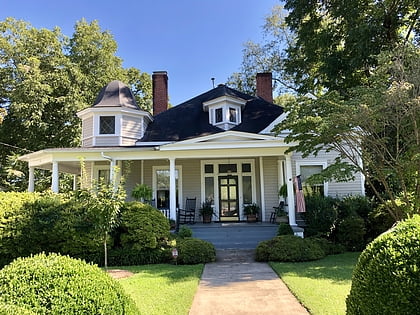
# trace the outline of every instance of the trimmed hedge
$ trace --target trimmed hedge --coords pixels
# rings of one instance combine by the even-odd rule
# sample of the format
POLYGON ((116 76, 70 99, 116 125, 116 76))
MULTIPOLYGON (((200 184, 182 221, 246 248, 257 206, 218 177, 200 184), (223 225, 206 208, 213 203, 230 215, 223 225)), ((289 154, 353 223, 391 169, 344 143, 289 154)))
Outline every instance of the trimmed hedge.
POLYGON ((215 261, 216 257, 216 253, 214 245, 211 243, 200 239, 192 238, 185 238, 183 239, 178 239, 177 241, 178 257, 177 261, 181 264, 193 264, 206 263, 215 261))
POLYGON ((256 249, 256 261, 268 261, 291 262, 295 262, 315 260, 325 257, 325 252, 317 242, 309 238, 304 239, 293 235, 281 235, 283 236, 278 236, 270 240, 260 242, 256 249))
POLYGON ((96 266, 88 264, 83 261, 55 254, 46 255, 42 253, 31 257, 19 258, 0 270, 0 301, 7 304, 12 304, 27 309, 39 314, 137 314, 138 312, 134 303, 125 293, 119 283, 96 266))
POLYGON ((346 301, 347 307, 347 314, 416 314, 420 309, 420 215, 416 215, 412 218, 401 222, 394 228, 375 239, 361 254, 353 273, 351 291, 346 301))
POLYGON ((293 229, 291 227, 288 223, 284 222, 280 222, 278 227, 277 236, 284 235, 294 235, 293 229))

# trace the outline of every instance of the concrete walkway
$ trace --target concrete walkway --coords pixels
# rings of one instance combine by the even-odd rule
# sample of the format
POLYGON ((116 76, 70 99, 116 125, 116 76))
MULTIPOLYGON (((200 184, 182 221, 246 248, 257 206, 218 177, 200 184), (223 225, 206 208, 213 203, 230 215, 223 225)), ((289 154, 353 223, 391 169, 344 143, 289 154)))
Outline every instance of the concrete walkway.
POLYGON ((309 314, 304 307, 300 304, 273 270, 265 263, 258 263, 254 261, 254 250, 217 250, 217 262, 206 264, 201 279, 199 286, 189 313, 191 315, 213 315, 272 314, 280 315, 309 314))

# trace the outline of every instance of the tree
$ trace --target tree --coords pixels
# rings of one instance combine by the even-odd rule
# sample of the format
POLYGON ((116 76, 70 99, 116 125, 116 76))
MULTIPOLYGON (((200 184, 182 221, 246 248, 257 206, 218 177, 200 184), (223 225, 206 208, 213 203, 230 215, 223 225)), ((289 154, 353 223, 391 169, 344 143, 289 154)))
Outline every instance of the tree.
MULTIPOLYGON (((151 77, 134 68, 123 69, 122 60, 116 56, 117 44, 110 33, 101 30, 97 21, 89 23, 83 20, 76 23, 74 33, 71 38, 64 36, 58 27, 51 30, 34 28, 27 22, 8 18, 0 23, 0 115, 3 122, 0 126, 0 164, 2 171, 0 175, 0 187, 7 190, 12 189, 23 190, 26 186, 26 176, 16 177, 11 180, 5 176, 4 170, 10 166, 7 162, 8 156, 54 147, 72 147, 80 145, 81 123, 76 115, 77 111, 92 105, 100 89, 111 81, 117 79, 135 87, 134 92, 141 105, 149 105, 151 97, 151 77)), ((26 174, 27 170, 20 168, 16 170, 26 174)))
POLYGON ((384 204, 395 221, 400 220, 411 213, 420 212, 420 68, 420 51, 416 46, 408 45, 396 47, 392 52, 385 52, 378 56, 378 67, 365 84, 347 90, 347 96, 343 96, 337 91, 330 91, 317 98, 300 97, 297 102, 289 103, 285 110, 289 113, 287 119, 276 127, 277 132, 288 129, 292 132, 287 136, 286 141, 299 143, 291 149, 302 152, 304 157, 325 150, 335 150, 340 154, 336 161, 320 174, 312 178, 313 181, 324 182, 332 179, 343 181, 352 178, 355 171, 361 171, 378 199, 384 204))

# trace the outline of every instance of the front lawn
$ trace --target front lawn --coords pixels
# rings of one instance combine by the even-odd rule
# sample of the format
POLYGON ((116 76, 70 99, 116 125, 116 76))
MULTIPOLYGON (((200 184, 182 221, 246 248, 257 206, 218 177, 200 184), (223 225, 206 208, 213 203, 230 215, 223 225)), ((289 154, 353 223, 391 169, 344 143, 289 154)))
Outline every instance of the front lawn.
POLYGON ((136 274, 128 278, 120 279, 119 281, 125 290, 134 300, 139 310, 140 314, 155 315, 168 314, 187 314, 192 304, 193 298, 198 286, 199 281, 203 270, 203 265, 170 265, 161 264, 157 265, 145 265, 139 266, 121 267, 121 269, 128 270, 136 274))
POLYGON ((342 254, 328 256, 320 260, 300 263, 270 263, 271 266, 302 304, 313 314, 320 314, 324 315, 331 314, 345 314, 346 309, 345 300, 350 291, 352 273, 360 253, 346 253, 342 254))

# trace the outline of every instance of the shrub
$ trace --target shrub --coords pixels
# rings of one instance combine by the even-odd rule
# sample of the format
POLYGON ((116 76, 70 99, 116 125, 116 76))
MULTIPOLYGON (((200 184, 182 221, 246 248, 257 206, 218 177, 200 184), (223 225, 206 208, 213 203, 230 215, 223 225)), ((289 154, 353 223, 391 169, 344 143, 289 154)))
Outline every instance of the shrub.
POLYGON ((0 302, 0 315, 35 315, 37 314, 31 311, 32 310, 25 309, 27 308, 17 306, 12 304, 8 304, 0 302))
POLYGON ((283 235, 292 235, 294 234, 293 230, 289 224, 285 222, 280 222, 279 225, 277 233, 278 236, 283 235))
POLYGON ((420 216, 416 214, 414 217, 400 223, 394 228, 383 234, 370 243, 362 253, 353 273, 351 291, 346 301, 347 307, 347 314, 412 314, 420 310, 420 216))
POLYGON ((155 264, 166 263, 170 262, 170 248, 146 249, 139 251, 127 248, 116 248, 114 249, 110 249, 108 253, 108 266, 125 266, 138 265, 155 264))
POLYGON ((305 231, 305 236, 329 236, 331 233, 338 216, 338 212, 337 207, 338 199, 323 196, 317 194, 313 195, 305 196, 306 211, 303 215, 306 224, 305 231))
POLYGON ((278 236, 271 240, 260 242, 256 249, 256 261, 273 261, 294 262, 316 260, 324 257, 325 253, 318 244, 318 243, 309 238, 305 239, 292 235, 285 235, 281 236, 278 236))
POLYGON ((215 261, 216 257, 216 252, 213 244, 209 242, 200 239, 192 238, 186 238, 184 239, 180 239, 177 241, 178 257, 178 263, 183 264, 193 264, 206 263, 215 261))
POLYGON ((360 251, 365 247, 365 243, 364 238, 366 233, 365 222, 361 217, 356 214, 354 214, 345 218, 339 223, 337 227, 336 236, 338 243, 343 244, 347 250, 352 251, 360 251))
POLYGON ((319 237, 310 237, 309 239, 313 240, 313 241, 319 245, 326 255, 330 255, 339 254, 345 252, 346 250, 345 246, 341 244, 338 244, 334 243, 327 239, 319 237))
POLYGON ((0 299, 3 303, 10 304, 29 309, 38 314, 137 314, 133 300, 126 296, 121 286, 108 275, 96 266, 65 256, 54 254, 47 255, 41 254, 26 258, 19 258, 0 270, 0 299))
POLYGON ((183 238, 192 237, 193 233, 191 229, 188 227, 184 225, 182 225, 179 230, 178 235, 178 237, 183 238))
POLYGON ((137 251, 141 251, 147 249, 152 249, 159 248, 169 236, 170 229, 168 220, 162 213, 151 206, 150 205, 137 202, 128 202, 123 207, 121 214, 121 234, 119 235, 121 242, 122 248, 129 248, 137 251))

